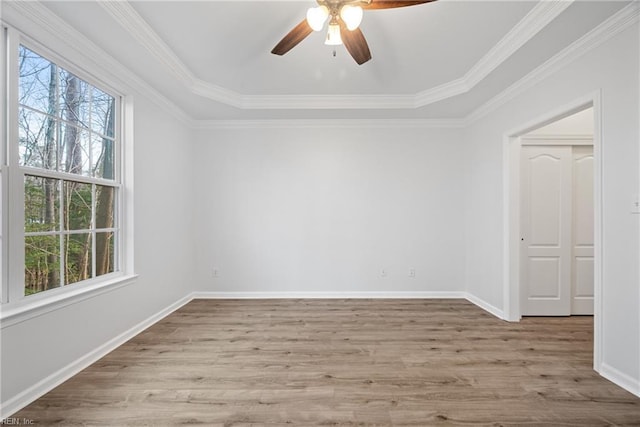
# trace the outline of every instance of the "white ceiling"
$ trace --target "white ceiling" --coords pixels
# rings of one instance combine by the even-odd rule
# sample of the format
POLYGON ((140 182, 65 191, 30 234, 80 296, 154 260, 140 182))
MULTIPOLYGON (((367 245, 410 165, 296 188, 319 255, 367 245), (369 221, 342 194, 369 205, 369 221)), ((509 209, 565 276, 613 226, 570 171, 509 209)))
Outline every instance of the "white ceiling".
POLYGON ((361 27, 374 58, 360 67, 340 45, 334 58, 331 48, 323 44, 324 32, 314 33, 282 57, 270 54, 270 50, 289 30, 304 18, 307 8, 314 5, 312 0, 266 1, 147 1, 45 1, 48 8, 146 81, 194 119, 329 118, 459 118, 464 117, 627 5, 630 1, 465 1, 447 0, 399 9, 366 11, 361 27))

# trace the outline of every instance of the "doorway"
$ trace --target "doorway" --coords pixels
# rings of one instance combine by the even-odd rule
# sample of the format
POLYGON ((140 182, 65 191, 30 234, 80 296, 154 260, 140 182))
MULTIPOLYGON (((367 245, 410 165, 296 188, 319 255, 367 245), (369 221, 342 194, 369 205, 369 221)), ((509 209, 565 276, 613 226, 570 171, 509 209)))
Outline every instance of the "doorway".
MULTIPOLYGON (((520 195, 521 179, 520 165, 523 146, 522 142, 525 135, 531 136, 535 131, 583 111, 585 116, 589 117, 593 131, 591 136, 593 148, 592 164, 593 178, 592 194, 593 198, 593 227, 592 266, 589 270, 593 277, 593 296, 590 304, 593 310, 594 338, 594 369, 599 372, 601 357, 601 338, 602 330, 601 319, 602 255, 602 171, 601 160, 602 144, 600 133, 601 100, 599 92, 594 92, 512 129, 504 134, 504 231, 504 253, 505 261, 503 275, 504 319, 510 321, 518 321, 522 318, 521 276, 522 272, 521 247, 521 199, 520 195)), ((570 139, 586 135, 567 134, 559 138, 560 145, 572 145, 565 143, 570 139)))

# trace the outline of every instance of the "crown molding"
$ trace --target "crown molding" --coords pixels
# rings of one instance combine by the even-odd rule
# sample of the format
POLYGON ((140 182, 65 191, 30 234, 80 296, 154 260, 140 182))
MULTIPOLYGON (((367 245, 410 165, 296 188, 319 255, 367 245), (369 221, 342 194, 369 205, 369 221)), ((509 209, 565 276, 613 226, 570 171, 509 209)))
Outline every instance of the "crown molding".
POLYGON ((485 78, 525 44, 529 41, 541 31, 570 6, 574 0, 559 0, 554 1, 543 1, 539 3, 520 21, 482 58, 478 61, 464 77, 464 79, 468 87, 472 88, 485 78))
POLYGON ((55 41, 56 46, 64 46, 64 50, 74 52, 75 56, 83 59, 81 66, 87 73, 106 83, 122 93, 134 91, 143 95, 165 111, 185 124, 192 124, 192 119, 171 101, 157 91, 141 78, 127 68, 51 11, 38 1, 3 1, 2 19, 9 25, 16 28, 26 36, 36 41, 42 40, 55 41))
POLYGON ((247 109, 411 109, 416 107, 413 95, 275 95, 273 96, 245 96, 242 103, 242 108, 247 109))
POLYGON ((593 145, 593 134, 526 134, 521 137, 521 145, 537 145, 541 144, 541 141, 545 143, 560 142, 564 143, 569 142, 574 142, 568 145, 593 145))
POLYGON ((545 62, 471 113, 464 119, 465 125, 470 125, 504 105, 508 102, 585 54, 604 43, 634 24, 640 22, 640 3, 633 2, 610 17, 598 26, 580 38, 545 62))
POLYGON ((421 107, 455 96, 468 92, 483 80, 526 43, 536 35, 572 4, 574 0, 554 0, 538 2, 526 16, 515 25, 509 32, 462 77, 434 88, 423 91, 415 95, 415 107, 421 107))
POLYGON ((448 98, 468 92, 472 89, 572 4, 574 0, 551 0, 541 1, 462 77, 429 89, 408 95, 247 95, 197 78, 135 9, 127 1, 117 0, 104 0, 99 3, 122 27, 194 94, 218 102, 241 109, 413 109, 423 107, 448 98))
POLYGON ((464 127, 464 120, 456 119, 344 119, 333 120, 329 119, 311 119, 307 120, 285 119, 279 120, 268 119, 264 120, 198 120, 193 122, 193 130, 230 130, 253 129, 364 129, 415 129, 444 128, 455 129, 464 127))
POLYGON ((222 87, 198 79, 173 51, 131 5, 128 1, 116 0, 104 0, 97 3, 108 13, 136 40, 150 53, 178 80, 195 94, 207 98, 238 108, 242 108, 242 96, 238 93, 222 87))

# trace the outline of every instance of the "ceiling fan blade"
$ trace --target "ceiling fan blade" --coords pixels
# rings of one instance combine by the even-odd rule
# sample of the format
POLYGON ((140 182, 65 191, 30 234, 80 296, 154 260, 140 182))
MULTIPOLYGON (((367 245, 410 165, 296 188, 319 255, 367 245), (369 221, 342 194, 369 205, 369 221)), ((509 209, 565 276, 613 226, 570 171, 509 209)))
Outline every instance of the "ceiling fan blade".
POLYGON ((386 9, 404 7, 417 5, 432 2, 437 0, 371 0, 370 4, 365 3, 360 6, 364 9, 371 10, 382 9, 386 9))
POLYGON ((352 31, 348 30, 343 22, 340 22, 340 35, 344 45, 359 66, 368 61, 372 58, 368 45, 362 31, 358 28, 352 31))
POLYGON ((286 53, 298 44, 310 34, 314 31, 309 25, 306 19, 301 22, 295 27, 272 49, 271 53, 278 55, 283 55, 286 53))

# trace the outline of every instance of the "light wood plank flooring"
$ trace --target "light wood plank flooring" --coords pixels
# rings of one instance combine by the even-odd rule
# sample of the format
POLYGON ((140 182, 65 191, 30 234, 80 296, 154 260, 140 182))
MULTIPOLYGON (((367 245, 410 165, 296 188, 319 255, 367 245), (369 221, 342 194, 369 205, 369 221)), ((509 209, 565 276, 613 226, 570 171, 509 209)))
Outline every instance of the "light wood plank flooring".
POLYGON ((13 416, 46 425, 174 425, 178 424, 233 425, 519 425, 587 426, 592 425, 640 425, 640 399, 602 378, 592 370, 592 317, 526 318, 520 323, 506 323, 463 300, 194 300, 13 416))

